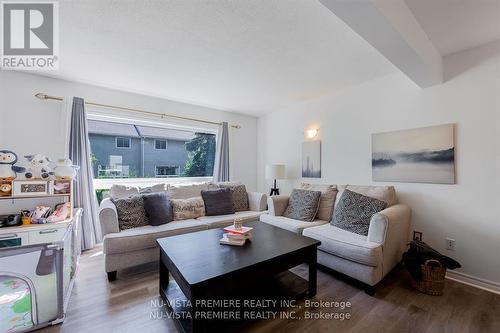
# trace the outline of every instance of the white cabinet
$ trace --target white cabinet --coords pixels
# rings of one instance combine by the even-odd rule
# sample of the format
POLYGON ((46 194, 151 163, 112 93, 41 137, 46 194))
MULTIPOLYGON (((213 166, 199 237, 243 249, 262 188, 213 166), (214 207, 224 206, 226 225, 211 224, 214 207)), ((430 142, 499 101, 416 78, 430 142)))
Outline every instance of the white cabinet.
POLYGON ((29 231, 29 244, 33 244, 50 243, 62 240, 64 236, 65 230, 66 232, 66 227, 52 227, 44 228, 40 230, 29 231))
POLYGON ((29 243, 29 232, 10 231, 0 234, 0 248, 7 247, 28 245, 29 243))

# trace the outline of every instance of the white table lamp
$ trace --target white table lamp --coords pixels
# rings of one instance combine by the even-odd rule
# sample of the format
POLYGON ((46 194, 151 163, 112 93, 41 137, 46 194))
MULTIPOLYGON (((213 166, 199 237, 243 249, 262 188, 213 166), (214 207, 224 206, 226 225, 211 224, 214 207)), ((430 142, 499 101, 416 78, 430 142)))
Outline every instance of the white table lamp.
POLYGON ((279 190, 277 187, 277 179, 285 179, 286 177, 286 166, 282 164, 271 164, 266 166, 266 179, 269 179, 274 180, 274 186, 271 190, 270 195, 279 195, 279 190))

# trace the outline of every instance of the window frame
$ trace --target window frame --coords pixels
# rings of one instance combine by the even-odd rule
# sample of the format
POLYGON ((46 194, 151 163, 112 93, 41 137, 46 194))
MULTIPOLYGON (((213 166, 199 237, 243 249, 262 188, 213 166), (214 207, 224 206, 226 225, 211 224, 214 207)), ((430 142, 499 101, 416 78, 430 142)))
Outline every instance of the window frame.
POLYGON ((168 143, 167 141, 169 140, 165 139, 155 138, 154 141, 154 148, 155 150, 164 151, 168 150, 168 143), (157 148, 157 142, 159 142, 160 141, 164 141, 165 143, 165 148, 157 148))
POLYGON ((131 137, 120 136, 116 136, 115 139, 115 148, 120 149, 131 149, 131 137), (118 139, 128 139, 128 147, 122 147, 118 146, 118 139))
MULTIPOLYGON (((125 113, 122 111, 116 111, 98 107, 88 109, 88 119, 126 124, 131 124, 156 127, 196 131, 209 134, 214 134, 217 144, 220 138, 218 130, 218 127, 212 125, 202 126, 196 122, 191 122, 179 123, 164 119, 160 120, 155 116, 141 118, 132 113, 125 113)), ((204 176, 160 178, 151 177, 139 178, 93 178, 94 189, 108 190, 118 182, 125 185, 146 187, 158 184, 176 184, 183 183, 188 184, 214 181, 213 175, 204 176)), ((118 148, 122 150, 127 148, 118 148)))

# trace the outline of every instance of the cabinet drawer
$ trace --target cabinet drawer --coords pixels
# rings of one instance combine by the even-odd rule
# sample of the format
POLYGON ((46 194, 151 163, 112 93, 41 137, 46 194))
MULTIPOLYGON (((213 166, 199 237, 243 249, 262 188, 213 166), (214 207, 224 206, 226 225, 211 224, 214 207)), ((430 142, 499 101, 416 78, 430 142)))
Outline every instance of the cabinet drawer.
POLYGON ((41 230, 34 231, 30 231, 29 236, 29 240, 30 244, 51 243, 49 242, 61 241, 63 238, 66 228, 50 228, 41 230))
POLYGON ((14 232, 12 233, 0 234, 0 248, 16 246, 21 246, 28 245, 29 241, 29 236, 28 232, 14 232))

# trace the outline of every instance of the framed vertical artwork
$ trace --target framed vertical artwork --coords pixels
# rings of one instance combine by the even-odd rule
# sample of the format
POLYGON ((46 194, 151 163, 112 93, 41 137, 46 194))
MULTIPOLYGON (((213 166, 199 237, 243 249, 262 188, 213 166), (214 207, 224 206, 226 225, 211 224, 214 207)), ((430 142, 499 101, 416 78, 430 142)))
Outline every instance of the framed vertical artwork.
POLYGON ((302 178, 321 178, 321 141, 309 141, 307 142, 303 142, 302 147, 302 178))

